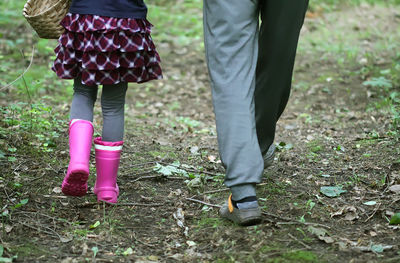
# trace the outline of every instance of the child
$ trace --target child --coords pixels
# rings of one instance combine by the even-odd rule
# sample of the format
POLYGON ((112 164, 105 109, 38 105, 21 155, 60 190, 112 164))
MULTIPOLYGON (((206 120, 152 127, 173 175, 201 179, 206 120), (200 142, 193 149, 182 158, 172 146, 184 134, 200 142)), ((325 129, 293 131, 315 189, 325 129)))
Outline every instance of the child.
POLYGON ((103 119, 102 137, 94 138, 97 176, 94 191, 98 200, 112 203, 116 203, 119 192, 117 181, 117 174, 123 142, 124 124, 124 111, 125 97, 128 82, 142 83, 154 79, 162 79, 162 73, 160 65, 160 58, 150 35, 152 25, 146 20, 147 8, 142 0, 72 0, 69 12, 60 24, 66 29, 59 39, 59 43, 55 50, 56 56, 52 69, 62 79, 74 79, 74 93, 71 107, 69 129, 70 160, 67 172, 62 184, 62 190, 64 194, 74 196, 82 196, 86 194, 89 171, 89 163, 93 131, 93 107, 97 97, 98 85, 103 85, 101 100, 103 119))

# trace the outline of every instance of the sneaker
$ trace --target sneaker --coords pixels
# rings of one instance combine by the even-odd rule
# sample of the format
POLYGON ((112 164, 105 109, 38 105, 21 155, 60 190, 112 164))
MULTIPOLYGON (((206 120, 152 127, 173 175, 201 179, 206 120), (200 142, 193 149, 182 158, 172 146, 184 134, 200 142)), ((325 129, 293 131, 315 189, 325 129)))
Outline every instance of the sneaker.
POLYGON ((267 151, 263 156, 264 164, 264 169, 268 168, 269 167, 273 164, 275 155, 275 151, 276 147, 274 143, 273 142, 267 151))
POLYGON ((260 223, 262 219, 261 216, 261 212, 259 207, 257 203, 256 206, 250 208, 242 209, 235 208, 232 202, 232 195, 230 195, 228 200, 221 208, 219 212, 221 217, 229 220, 232 221, 237 224, 243 226, 247 226, 254 225, 260 223))

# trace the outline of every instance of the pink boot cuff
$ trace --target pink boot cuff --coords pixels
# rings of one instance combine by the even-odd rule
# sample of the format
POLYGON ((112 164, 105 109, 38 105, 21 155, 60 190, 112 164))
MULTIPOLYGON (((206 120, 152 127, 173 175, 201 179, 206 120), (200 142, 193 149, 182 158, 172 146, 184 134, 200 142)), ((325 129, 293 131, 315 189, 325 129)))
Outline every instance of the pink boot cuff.
POLYGON ((94 139, 95 149, 102 150, 114 151, 118 151, 122 150, 123 141, 113 142, 108 142, 102 141, 102 137, 98 137, 94 139))

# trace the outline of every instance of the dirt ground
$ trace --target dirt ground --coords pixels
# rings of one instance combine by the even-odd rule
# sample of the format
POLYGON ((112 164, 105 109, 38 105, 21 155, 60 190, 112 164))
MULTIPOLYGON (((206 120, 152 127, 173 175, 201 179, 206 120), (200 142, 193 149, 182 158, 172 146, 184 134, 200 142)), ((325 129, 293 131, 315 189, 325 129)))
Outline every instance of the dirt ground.
MULTIPOLYGON (((196 45, 178 49, 171 43, 159 43, 158 47, 163 59, 165 80, 142 85, 131 85, 128 93, 125 142, 119 177, 120 196, 118 205, 98 204, 91 188, 85 198, 72 198, 63 196, 59 189, 68 163, 67 129, 64 129, 55 153, 41 157, 27 154, 13 163, 1 162, 2 177, 0 194, 2 212, 9 211, 9 217, 2 216, 1 244, 5 249, 3 257, 10 258, 16 255, 15 262, 273 262, 400 262, 400 226, 389 226, 388 219, 394 213, 400 211, 400 195, 390 187, 400 184, 399 140, 387 134, 391 121, 391 114, 370 106, 379 101, 376 90, 368 89, 361 83, 369 77, 356 74, 365 62, 347 65, 308 48, 309 38, 320 31, 345 29, 343 34, 364 30, 372 17, 378 20, 373 26, 388 33, 398 30, 400 10, 363 7, 345 11, 339 16, 335 13, 307 18, 302 34, 305 44, 299 48, 291 97, 287 109, 278 124, 276 142, 278 149, 274 165, 265 171, 263 181, 257 188, 260 203, 263 208, 264 220, 261 225, 245 228, 236 226, 218 218, 218 208, 229 195, 223 185, 224 170, 219 162, 215 127, 207 72, 203 53, 196 45), (340 186, 345 192, 336 197, 328 197, 319 191, 325 186, 340 186), (12 210, 21 196, 30 201, 12 210), (15 189, 15 182, 22 186, 15 189)), ((353 45, 367 49, 376 35, 354 40, 353 45)), ((391 59, 383 55, 380 60, 371 62, 376 67, 384 69, 391 59)), ((24 143, 24 138, 12 137, 11 130, 7 140, 15 146, 24 143)), ((96 133, 101 129, 100 107, 96 105, 96 133)), ((55 109, 62 115, 67 116, 69 108, 65 105, 54 105, 55 109)), ((94 182, 94 159, 92 157, 90 187, 94 182)))

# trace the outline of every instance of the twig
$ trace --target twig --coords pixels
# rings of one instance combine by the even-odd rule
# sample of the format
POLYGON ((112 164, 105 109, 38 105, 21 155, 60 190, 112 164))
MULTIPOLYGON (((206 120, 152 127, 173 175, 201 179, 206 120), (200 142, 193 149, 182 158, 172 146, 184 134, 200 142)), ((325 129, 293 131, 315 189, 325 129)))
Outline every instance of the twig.
POLYGON ((4 89, 6 89, 13 85, 14 83, 23 77, 30 68, 32 64, 33 60, 34 54, 35 49, 33 45, 32 50, 32 52, 30 62, 28 66, 22 74, 13 81, 7 85, 1 88, 0 87, 0 91, 4 89))
POLYGON ((156 247, 155 245, 149 244, 144 242, 137 238, 136 237, 135 231, 134 233, 132 230, 132 236, 134 240, 144 245, 152 248, 156 247))
POLYGON ((288 234, 289 236, 302 245, 306 248, 309 249, 311 249, 311 247, 306 244, 300 240, 299 240, 291 234, 289 232, 288 234))
POLYGON ((375 209, 374 208, 374 212, 363 222, 368 222, 376 213, 379 209, 381 205, 381 203, 379 203, 375 209))
POLYGON ((189 178, 183 177, 174 177, 168 176, 166 177, 162 176, 162 178, 170 179, 175 180, 186 180, 189 178))
POLYGON ((115 203, 101 202, 102 203, 97 202, 89 202, 91 203, 86 203, 77 205, 78 208, 92 207, 100 204, 103 203, 103 204, 111 206, 136 206, 153 207, 162 206, 165 204, 163 203, 147 203, 149 204, 141 203, 119 203, 113 204, 115 203))
MULTIPOLYGON (((196 199, 190 198, 186 198, 186 200, 199 203, 205 205, 212 207, 218 208, 222 208, 221 207, 220 205, 216 205, 202 201, 196 199)), ((268 216, 288 221, 292 219, 282 217, 266 212, 262 212, 262 214, 268 216)), ((272 220, 271 222, 273 222, 272 220)))
POLYGON ((151 203, 147 204, 143 203, 118 203, 114 205, 119 206, 138 206, 151 207, 162 206, 165 204, 163 203, 151 203))
POLYGON ((43 197, 50 198, 54 198, 65 199, 69 198, 67 196, 55 195, 43 195, 43 197))
POLYGON ((222 208, 221 207, 220 205, 216 205, 202 201, 196 199, 190 198, 186 198, 186 200, 198 203, 212 207, 218 208, 222 208))
POLYGON ((201 193, 204 194, 210 194, 222 192, 228 191, 231 189, 228 188, 224 188, 226 189, 221 189, 208 191, 201 193))
MULTIPOLYGON (((229 188, 225 188, 223 189, 212 190, 204 192, 202 193, 204 194, 209 194, 223 192, 231 190, 229 188)), ((266 185, 269 183, 261 183, 256 185, 258 186, 256 187, 266 185)), ((302 195, 305 193, 301 193, 302 195)))
POLYGON ((262 212, 262 214, 268 216, 276 218, 282 220, 287 221, 291 221, 292 219, 284 217, 279 216, 268 212, 262 212))
POLYGON ((6 190, 6 188, 3 189, 5 194, 6 194, 7 198, 11 203, 15 204, 16 203, 12 201, 9 196, 6 190))
MULTIPOLYGON (((150 164, 154 164, 158 162, 155 161, 152 161, 148 162, 142 163, 130 165, 124 168, 129 168, 140 167, 150 164)), ((124 151, 124 153, 135 153, 132 151, 133 152, 128 152, 124 151)))
POLYGON ((12 213, 15 215, 16 214, 32 214, 36 216, 43 216, 53 220, 54 221, 59 221, 70 225, 73 224, 61 218, 58 218, 50 216, 49 215, 37 212, 23 211, 17 211, 12 213))
POLYGON ((154 175, 150 176, 143 176, 139 177, 129 183, 134 183, 141 180, 150 179, 161 177, 160 175, 154 175))
POLYGON ((32 225, 21 222, 17 222, 20 224, 27 227, 35 230, 39 232, 39 233, 42 232, 54 237, 55 236, 59 238, 60 239, 61 239, 60 235, 56 232, 53 230, 49 228, 46 228, 52 231, 53 233, 48 232, 44 230, 41 230, 36 227, 32 226, 32 225), (57 235, 52 234, 54 233, 57 235))
POLYGON ((39 176, 38 176, 28 181, 30 183, 31 183, 38 180, 43 178, 45 176, 43 175, 39 176))
POLYGON ((290 222, 278 222, 275 224, 280 225, 304 225, 319 226, 324 227, 330 229, 332 228, 330 227, 329 226, 317 223, 306 222, 302 222, 292 221, 290 222))
POLYGON ((399 201, 400 201, 400 198, 396 199, 392 202, 391 202, 389 206, 391 206, 395 203, 399 201))
POLYGON ((18 167, 14 168, 13 172, 15 172, 25 163, 29 161, 30 160, 25 160, 21 162, 16 166, 18 167))
POLYGON ((161 161, 162 162, 157 162, 164 165, 170 165, 189 172, 201 173, 213 176, 218 176, 217 174, 205 171, 199 171, 195 169, 188 168, 175 166, 173 164, 169 164, 161 161))
POLYGON ((160 178, 174 180, 185 180, 188 178, 182 177, 175 177, 160 175, 154 175, 150 176, 144 176, 137 178, 129 183, 134 183, 141 180, 150 179, 160 178))

